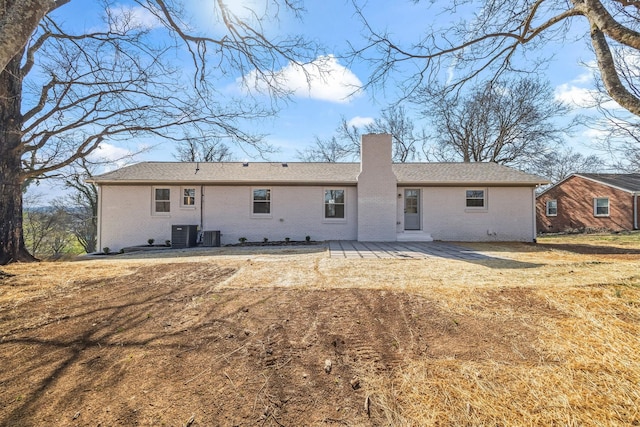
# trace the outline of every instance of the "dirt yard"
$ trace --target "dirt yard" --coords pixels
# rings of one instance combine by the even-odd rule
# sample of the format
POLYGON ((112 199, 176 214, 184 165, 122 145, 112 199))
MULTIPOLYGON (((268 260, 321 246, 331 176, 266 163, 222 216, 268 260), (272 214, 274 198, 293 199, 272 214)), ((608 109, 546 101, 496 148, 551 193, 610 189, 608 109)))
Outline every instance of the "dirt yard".
POLYGON ((0 276, 0 425, 7 426, 210 426, 551 425, 640 425, 640 243, 636 246, 583 242, 567 245, 555 239, 538 245, 512 244, 478 244, 470 246, 488 255, 485 261, 428 260, 336 260, 323 251, 303 249, 201 252, 129 254, 84 261, 9 265, 0 276))

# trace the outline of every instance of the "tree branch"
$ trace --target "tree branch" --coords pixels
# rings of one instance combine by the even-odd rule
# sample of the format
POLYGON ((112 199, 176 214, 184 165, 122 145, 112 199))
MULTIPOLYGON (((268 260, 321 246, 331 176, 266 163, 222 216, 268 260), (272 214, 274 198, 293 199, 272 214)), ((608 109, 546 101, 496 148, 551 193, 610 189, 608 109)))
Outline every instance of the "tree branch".
POLYGON ((608 94, 623 107, 636 115, 640 116, 640 100, 629 91, 622 82, 616 70, 615 63, 608 43, 603 32, 597 26, 591 25, 591 38, 598 65, 604 86, 608 94))

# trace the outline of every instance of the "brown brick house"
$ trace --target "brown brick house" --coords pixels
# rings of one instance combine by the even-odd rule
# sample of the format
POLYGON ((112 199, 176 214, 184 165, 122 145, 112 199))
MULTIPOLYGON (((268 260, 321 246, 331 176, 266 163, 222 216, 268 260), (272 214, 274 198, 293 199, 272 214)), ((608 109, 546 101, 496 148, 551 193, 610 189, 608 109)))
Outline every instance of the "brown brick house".
POLYGON ((572 230, 598 229, 614 231, 631 230, 638 229, 638 197, 640 193, 640 173, 630 174, 581 174, 572 175, 538 195, 536 203, 537 219, 537 228, 539 233, 552 232, 560 232, 572 230))

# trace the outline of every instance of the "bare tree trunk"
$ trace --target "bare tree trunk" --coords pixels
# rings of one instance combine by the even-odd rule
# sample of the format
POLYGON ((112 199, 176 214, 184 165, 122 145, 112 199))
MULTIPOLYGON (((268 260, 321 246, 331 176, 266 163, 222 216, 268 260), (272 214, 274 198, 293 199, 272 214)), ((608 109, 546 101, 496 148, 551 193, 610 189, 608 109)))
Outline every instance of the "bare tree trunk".
POLYGON ((16 55, 0 74, 0 123, 4 124, 0 130, 0 265, 21 261, 34 261, 35 259, 25 248, 22 225, 23 220, 22 195, 23 176, 21 166, 21 158, 23 150, 21 127, 22 123, 21 112, 21 99, 22 83, 20 75, 20 61, 21 55, 16 55))

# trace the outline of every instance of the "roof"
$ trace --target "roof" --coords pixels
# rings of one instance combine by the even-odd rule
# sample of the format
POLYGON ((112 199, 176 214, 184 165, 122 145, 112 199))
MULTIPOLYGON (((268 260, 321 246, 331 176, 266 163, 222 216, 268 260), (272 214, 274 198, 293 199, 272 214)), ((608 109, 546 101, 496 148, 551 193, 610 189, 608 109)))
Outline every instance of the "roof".
POLYGON ((608 186, 632 193, 636 192, 640 192, 640 173, 623 174, 605 173, 575 173, 570 175, 562 180, 547 188, 535 197, 539 198, 556 187, 563 185, 567 181, 573 177, 579 177, 600 183, 604 185, 608 186))
POLYGON ((574 174, 576 175, 596 181, 609 186, 632 192, 640 192, 640 173, 620 174, 609 174, 587 173, 574 174))
MULTIPOLYGON (((264 184, 301 185, 356 185, 361 163, 313 163, 303 162, 281 163, 259 162, 252 163, 232 162, 208 163, 178 162, 142 162, 94 177, 92 181, 99 184, 207 184, 230 185, 264 184)), ((548 183, 547 179, 494 163, 396 163, 392 167, 400 185, 473 185, 534 186, 548 183)))

